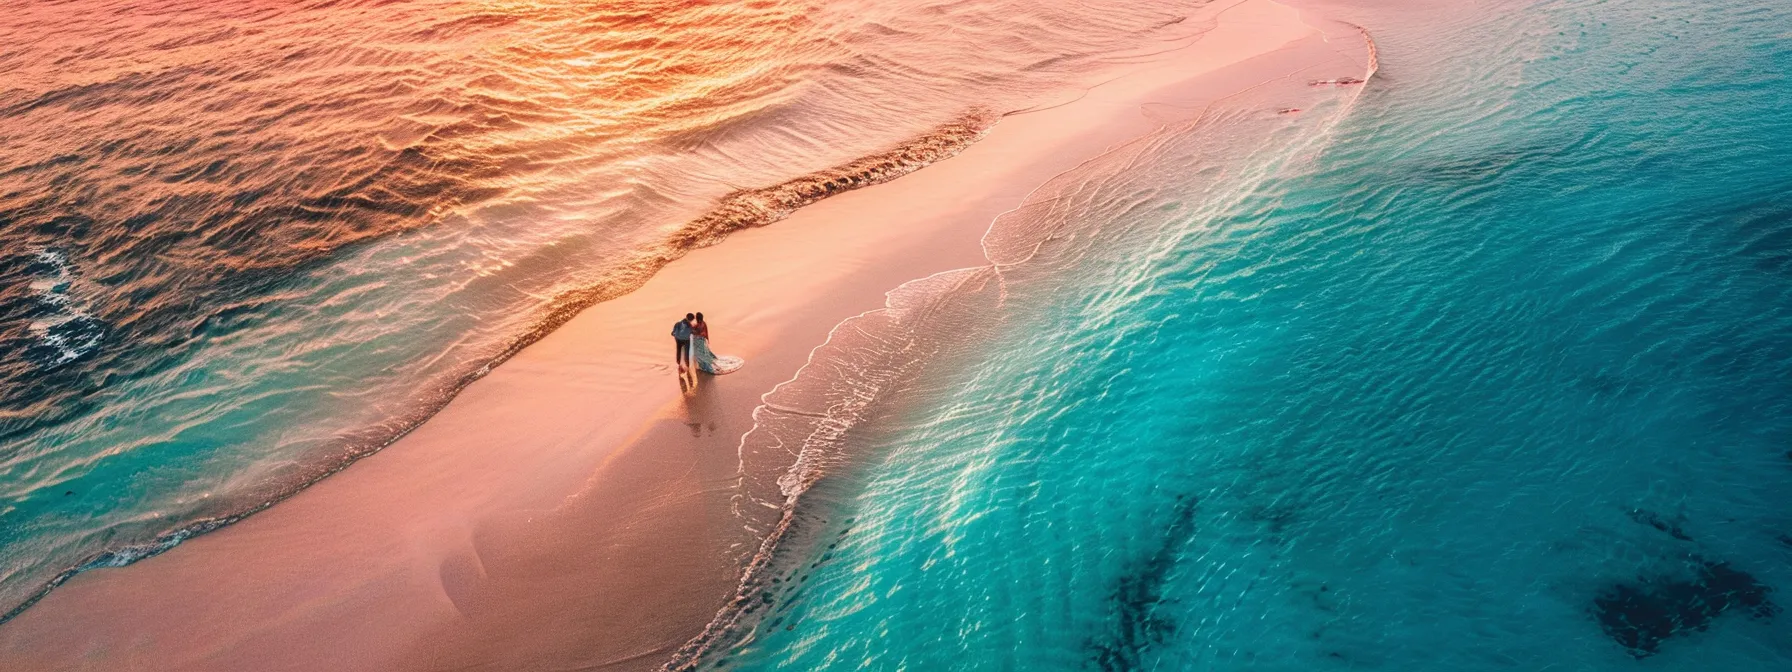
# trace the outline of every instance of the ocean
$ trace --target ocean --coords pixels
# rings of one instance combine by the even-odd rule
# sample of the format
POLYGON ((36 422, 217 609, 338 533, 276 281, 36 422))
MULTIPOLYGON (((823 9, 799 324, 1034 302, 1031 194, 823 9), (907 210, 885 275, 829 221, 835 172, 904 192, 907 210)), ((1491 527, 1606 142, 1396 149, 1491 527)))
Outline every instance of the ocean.
MULTIPOLYGON (((1179 129, 1065 178, 1033 256, 992 254, 997 272, 953 276, 899 300, 905 338, 937 345, 901 379, 880 380, 881 402, 843 430, 777 412, 821 384, 799 380, 773 396, 748 441, 802 442, 818 467, 784 483, 789 541, 768 546, 733 613, 679 667, 756 670, 1792 669, 1792 593, 1792 165, 1792 112, 1792 8, 1764 3, 1553 0, 1475 5, 1335 3, 1320 10, 1370 28, 1381 66, 1356 97, 1279 125, 1245 113, 1179 129)), ((998 221, 991 240, 1012 242, 998 221)))
MULTIPOLYGON (((1202 110, 1160 110, 1166 129, 1054 180, 985 239, 994 266, 916 280, 865 323, 914 347, 859 349, 839 330, 810 369, 770 394, 741 450, 796 441, 804 452, 778 482, 746 484, 760 503, 782 508, 738 601, 674 665, 704 669, 1576 669, 1791 669, 1792 567, 1792 238, 1791 7, 1738 1, 1325 2, 1341 59, 1366 27, 1380 66, 1363 84, 1292 77, 1202 110)), ((18 610, 72 571, 129 563, 249 514, 383 446, 573 309, 626 290, 683 250, 827 192, 900 176, 971 141, 990 115, 1050 104, 1110 66, 1200 32, 1191 6, 1114 2, 676 3, 476 2, 142 3, 83 0, 26 5, 0 21, 0 395, 0 609, 18 610)))
POLYGON ((0 281, 0 621, 78 570, 128 564, 261 509, 390 443, 496 364, 590 303, 629 291, 667 261, 743 226, 763 225, 825 194, 893 178, 963 149, 1000 113, 1064 100, 1068 87, 1203 30, 1185 19, 1197 4, 887 1, 874 3, 477 0, 249 2, 81 0, 13 5, 0 23, 0 281))

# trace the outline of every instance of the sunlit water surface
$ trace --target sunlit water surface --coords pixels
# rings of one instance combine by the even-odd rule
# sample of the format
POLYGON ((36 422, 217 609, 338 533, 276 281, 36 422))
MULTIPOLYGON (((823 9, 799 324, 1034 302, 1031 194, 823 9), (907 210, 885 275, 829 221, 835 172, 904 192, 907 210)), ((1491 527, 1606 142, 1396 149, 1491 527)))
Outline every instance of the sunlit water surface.
POLYGON ((1374 29, 1383 67, 1328 136, 1242 158, 1229 179, 1208 174, 1198 143, 1166 142, 1122 171, 1092 176, 1089 198, 1066 218, 1107 239, 1055 262, 1058 273, 1006 272, 1001 300, 957 327, 992 336, 923 370, 885 414, 854 429, 848 441, 866 464, 815 484, 803 505, 819 529, 786 550, 738 644, 705 657, 703 669, 1792 670, 1792 453, 1792 109, 1792 8, 1771 3, 1553 0, 1486 7, 1327 8, 1374 29))
POLYGON ((1199 2, 843 2, 505 1, 470 0, 257 2, 80 1, 9 3, 0 23, 0 617, 73 568, 125 564, 269 503, 375 449, 425 417, 471 379, 583 303, 627 289, 684 248, 672 235, 736 189, 759 189, 902 145, 978 108, 998 113, 1062 99, 1118 62, 1188 40, 1205 26, 1185 19, 1199 2))

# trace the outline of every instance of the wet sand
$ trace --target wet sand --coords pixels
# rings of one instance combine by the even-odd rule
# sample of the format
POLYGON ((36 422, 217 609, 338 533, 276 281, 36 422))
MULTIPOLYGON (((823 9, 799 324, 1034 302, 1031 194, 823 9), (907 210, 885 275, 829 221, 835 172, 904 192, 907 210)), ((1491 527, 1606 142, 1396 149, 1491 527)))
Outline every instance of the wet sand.
POLYGON ((0 630, 0 667, 9 670, 513 670, 652 669, 700 630, 733 593, 743 554, 757 543, 732 507, 741 468, 735 451, 761 395, 792 376, 840 320, 882 306, 885 292, 906 281, 953 268, 984 265, 979 239, 992 219, 1018 204, 1033 188, 1111 146, 1153 129, 1149 106, 1194 107, 1269 73, 1227 68, 1314 34, 1293 9, 1265 0, 1211 6, 1218 27, 1191 45, 1177 45, 1125 67, 1124 75, 1043 109, 1009 116, 964 153, 887 184, 835 196, 768 227, 745 231, 672 263, 633 294, 592 307, 467 389, 429 422, 383 451, 260 514, 135 565, 80 574, 0 630), (746 357, 746 369, 683 389, 671 366, 669 328, 684 312, 699 310, 709 317, 716 352, 746 357))

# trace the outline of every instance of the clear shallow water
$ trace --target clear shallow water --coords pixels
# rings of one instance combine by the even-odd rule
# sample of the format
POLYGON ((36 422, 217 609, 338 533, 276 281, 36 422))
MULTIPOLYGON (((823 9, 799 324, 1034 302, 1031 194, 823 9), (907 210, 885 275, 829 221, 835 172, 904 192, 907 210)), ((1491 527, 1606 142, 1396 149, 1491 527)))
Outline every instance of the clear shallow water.
POLYGON ((1787 201, 1792 11, 1750 3, 1563 2, 1459 10, 1326 8, 1375 29, 1383 68, 1333 130, 1310 147, 1237 158, 1216 176, 1205 143, 1165 140, 1124 171, 1091 174, 1081 202, 1061 215, 1082 233, 1038 270, 1009 269, 998 302, 984 284, 962 290, 971 321, 943 320, 948 329, 995 331, 987 347, 947 347, 844 440, 864 464, 814 482, 801 503, 811 529, 752 596, 764 606, 741 626, 746 640, 702 659, 703 669, 1788 669, 1792 575, 1792 201, 1787 201))
POLYGON ((12 6, 0 23, 0 354, 0 615, 74 568, 124 564, 261 507, 387 443, 492 364, 582 303, 625 290, 693 242, 683 229, 737 189, 761 189, 921 140, 977 106, 997 112, 1058 100, 1114 62, 1200 32, 1183 2, 1142 8, 1115 3, 891 2, 866 3, 502 2, 439 0, 409 2, 202 3, 83 1, 12 6))

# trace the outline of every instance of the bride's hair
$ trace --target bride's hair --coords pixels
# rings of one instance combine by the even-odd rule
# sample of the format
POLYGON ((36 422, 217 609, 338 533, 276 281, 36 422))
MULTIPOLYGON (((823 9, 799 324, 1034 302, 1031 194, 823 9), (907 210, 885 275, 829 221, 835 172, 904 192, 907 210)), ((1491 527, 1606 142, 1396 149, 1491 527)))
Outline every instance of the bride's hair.
POLYGON ((699 312, 695 314, 695 319, 699 321, 703 321, 703 313, 699 312))

